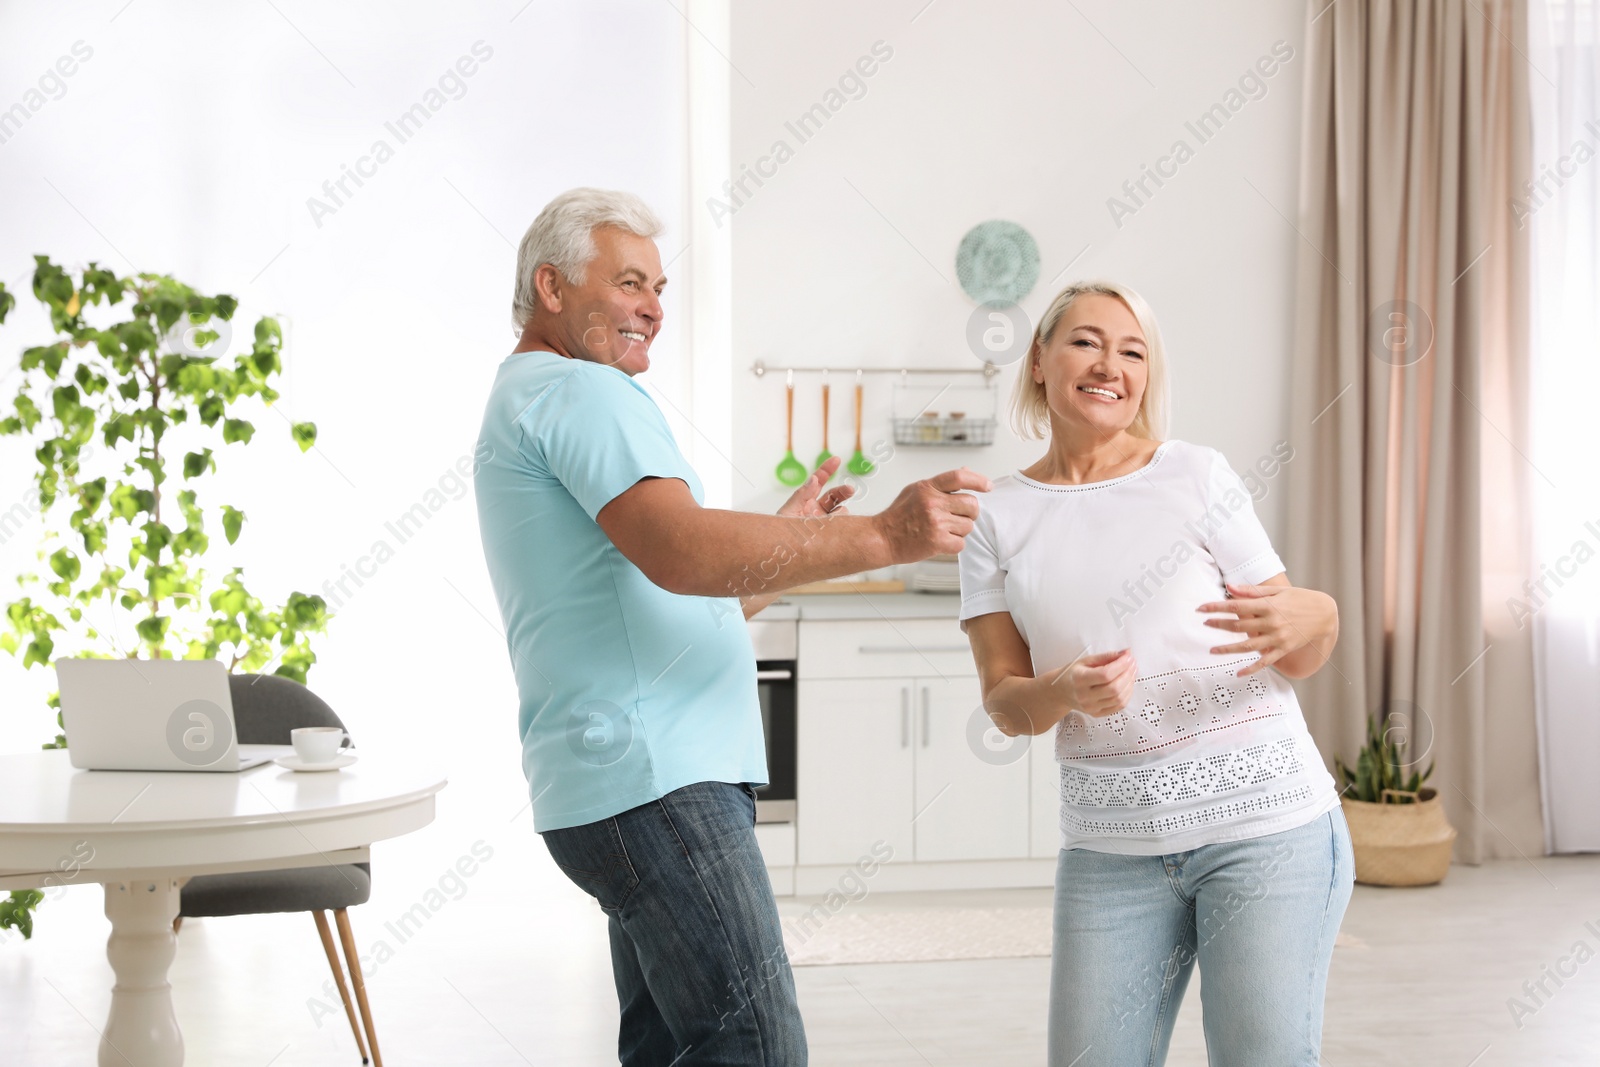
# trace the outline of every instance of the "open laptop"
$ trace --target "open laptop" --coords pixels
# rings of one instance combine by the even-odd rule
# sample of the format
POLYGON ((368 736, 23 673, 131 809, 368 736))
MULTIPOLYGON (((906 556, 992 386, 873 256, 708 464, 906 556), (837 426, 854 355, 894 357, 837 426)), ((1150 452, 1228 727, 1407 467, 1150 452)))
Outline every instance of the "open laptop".
POLYGON ((72 766, 85 769, 155 771, 240 771, 294 753, 291 745, 237 745, 228 674, 222 663, 212 660, 63 659, 56 661, 62 717, 72 766))

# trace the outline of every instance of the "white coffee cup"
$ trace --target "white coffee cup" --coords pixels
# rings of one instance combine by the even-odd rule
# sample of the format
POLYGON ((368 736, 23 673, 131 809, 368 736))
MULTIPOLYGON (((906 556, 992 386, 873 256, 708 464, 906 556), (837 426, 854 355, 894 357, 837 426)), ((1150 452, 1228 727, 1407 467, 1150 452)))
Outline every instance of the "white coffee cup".
POLYGON ((330 762, 336 758, 344 738, 344 731, 338 727, 306 727, 291 730, 291 741, 297 756, 304 762, 310 764, 317 764, 330 762))

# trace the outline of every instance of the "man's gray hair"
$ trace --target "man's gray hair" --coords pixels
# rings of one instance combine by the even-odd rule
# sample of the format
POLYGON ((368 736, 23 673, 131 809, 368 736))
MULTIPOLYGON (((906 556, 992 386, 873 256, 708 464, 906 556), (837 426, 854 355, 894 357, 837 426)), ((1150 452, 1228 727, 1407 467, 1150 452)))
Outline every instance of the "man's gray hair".
POLYGON ((642 199, 628 192, 579 187, 560 194, 544 208, 525 233, 519 245, 512 322, 519 333, 539 306, 534 278, 539 266, 549 263, 573 284, 584 284, 587 266, 597 252, 592 233, 597 226, 614 226, 632 234, 653 239, 665 230, 660 220, 642 199))

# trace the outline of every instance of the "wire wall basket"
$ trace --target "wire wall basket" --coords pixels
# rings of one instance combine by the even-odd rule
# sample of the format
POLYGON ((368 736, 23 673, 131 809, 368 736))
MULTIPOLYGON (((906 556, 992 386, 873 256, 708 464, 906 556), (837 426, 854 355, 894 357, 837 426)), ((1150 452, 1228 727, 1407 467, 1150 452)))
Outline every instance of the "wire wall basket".
POLYGON ((897 445, 963 447, 992 445, 997 424, 998 388, 993 382, 970 386, 947 383, 941 389, 922 383, 913 386, 904 377, 894 388, 892 421, 894 441, 897 445))
POLYGON ((972 446, 992 444, 997 420, 993 418, 973 418, 962 415, 940 416, 930 414, 914 418, 898 417, 893 418, 894 442, 901 445, 972 446))

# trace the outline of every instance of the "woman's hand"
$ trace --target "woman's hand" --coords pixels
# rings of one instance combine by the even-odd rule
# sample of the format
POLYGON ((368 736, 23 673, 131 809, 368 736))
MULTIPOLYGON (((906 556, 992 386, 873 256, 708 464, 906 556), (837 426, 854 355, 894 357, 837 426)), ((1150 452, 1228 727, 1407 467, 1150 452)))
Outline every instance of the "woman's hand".
POLYGON ((1225 583, 1234 599, 1202 604, 1197 611, 1232 613, 1233 618, 1206 618, 1205 625, 1244 635, 1244 640, 1210 649, 1219 656, 1257 651, 1261 658, 1235 673, 1242 677, 1278 663, 1283 674, 1296 678, 1309 676, 1325 661, 1337 634, 1337 606, 1331 597, 1320 591, 1289 585, 1286 575, 1281 574, 1260 585, 1225 583))
POLYGON ((837 470, 842 462, 842 457, 833 456, 809 476, 777 512, 778 516, 804 518, 834 514, 846 514, 848 509, 842 503, 854 493, 854 486, 846 484, 823 490, 825 484, 837 470))
POLYGON ((1129 702, 1137 675, 1136 665, 1129 649, 1083 656, 1056 673, 1040 680, 1047 689, 1062 689, 1071 707, 1093 717, 1109 716, 1125 708, 1129 702))

